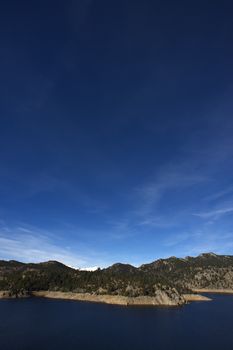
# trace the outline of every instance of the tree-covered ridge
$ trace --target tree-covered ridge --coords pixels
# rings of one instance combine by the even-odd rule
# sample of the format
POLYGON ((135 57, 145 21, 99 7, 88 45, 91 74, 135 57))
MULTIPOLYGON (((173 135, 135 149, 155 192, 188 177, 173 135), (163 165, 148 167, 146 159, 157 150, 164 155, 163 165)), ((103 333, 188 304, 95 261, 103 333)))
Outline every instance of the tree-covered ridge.
POLYGON ((127 264, 115 264, 105 269, 99 269, 93 272, 72 269, 59 262, 52 261, 36 264, 31 263, 27 264, 14 261, 0 261, 0 290, 6 290, 11 291, 12 295, 19 295, 32 292, 32 291, 45 290, 84 293, 105 294, 129 296, 154 296, 159 291, 166 291, 167 294, 188 292, 193 288, 233 288, 233 256, 216 255, 212 253, 199 255, 198 257, 188 257, 184 259, 173 257, 166 259, 160 259, 152 263, 143 265, 138 268, 127 264))

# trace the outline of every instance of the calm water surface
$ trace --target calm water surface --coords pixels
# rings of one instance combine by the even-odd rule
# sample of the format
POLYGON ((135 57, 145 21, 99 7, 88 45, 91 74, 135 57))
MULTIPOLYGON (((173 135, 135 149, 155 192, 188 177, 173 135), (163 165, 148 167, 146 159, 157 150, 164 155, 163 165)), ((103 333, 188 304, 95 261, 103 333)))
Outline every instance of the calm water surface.
POLYGON ((76 349, 85 350, 96 349, 107 350, 151 350, 171 349, 184 350, 206 350, 233 349, 233 296, 212 295, 213 301, 193 303, 180 308, 123 307, 100 304, 85 303, 72 301, 63 301, 43 299, 33 299, 0 301, 0 350, 59 350, 63 349, 70 350, 76 349))

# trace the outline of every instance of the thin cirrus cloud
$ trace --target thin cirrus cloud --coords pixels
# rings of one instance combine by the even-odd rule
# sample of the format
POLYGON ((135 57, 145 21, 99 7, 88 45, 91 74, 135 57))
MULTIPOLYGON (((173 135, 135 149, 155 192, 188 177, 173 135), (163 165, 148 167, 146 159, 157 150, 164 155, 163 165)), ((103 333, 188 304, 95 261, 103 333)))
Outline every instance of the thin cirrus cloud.
POLYGON ((232 194, 233 192, 233 186, 231 186, 225 189, 212 194, 204 198, 205 201, 213 201, 218 200, 218 199, 232 194))
POLYGON ((179 256, 196 255, 205 252, 215 252, 220 254, 223 253, 228 253, 232 251, 233 245, 233 232, 223 230, 219 231, 218 230, 214 231, 205 228, 194 231, 175 234, 172 236, 164 240, 164 244, 166 247, 167 251, 176 252, 179 256))
POLYGON ((159 176, 158 180, 147 184, 136 190, 139 198, 138 202, 142 204, 141 212, 146 213, 150 212, 154 205, 158 204, 161 199, 165 193, 174 189, 182 189, 190 187, 206 180, 206 178, 202 176, 198 175, 180 172, 175 169, 168 169, 159 176))
POLYGON ((173 197, 173 190, 177 193, 184 193, 184 191, 192 190, 193 187, 208 181, 208 177, 194 171, 190 163, 183 164, 182 162, 179 164, 170 164, 164 167, 159 173, 156 180, 146 183, 142 186, 136 189, 134 201, 135 202, 134 206, 135 210, 132 211, 133 222, 138 226, 149 228, 157 228, 166 229, 179 225, 187 215, 187 205, 183 209, 179 196, 173 197), (160 204, 165 196, 177 201, 178 205, 173 211, 172 217, 170 214, 168 221, 166 213, 161 213, 161 208, 160 204))
POLYGON ((233 207, 227 207, 229 208, 218 209, 211 211, 198 213, 194 213, 193 215, 204 219, 217 219, 222 216, 229 213, 233 212, 233 207))
POLYGON ((69 266, 76 268, 88 267, 89 265, 94 263, 84 257, 71 251, 68 247, 66 248, 62 247, 55 243, 51 236, 45 232, 34 230, 19 226, 15 227, 3 226, 0 230, 0 255, 2 259, 12 259, 19 260, 23 262, 40 262, 50 260, 56 260, 64 263, 69 266))

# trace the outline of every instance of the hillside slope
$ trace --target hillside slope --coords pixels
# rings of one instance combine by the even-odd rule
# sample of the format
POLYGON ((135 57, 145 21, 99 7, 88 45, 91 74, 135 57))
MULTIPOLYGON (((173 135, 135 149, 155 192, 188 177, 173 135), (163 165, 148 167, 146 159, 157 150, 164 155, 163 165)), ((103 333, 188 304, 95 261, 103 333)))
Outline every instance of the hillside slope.
POLYGON ((36 264, 31 263, 27 264, 14 261, 0 261, 0 290, 7 291, 12 296, 25 296, 37 291, 69 292, 76 293, 87 293, 97 295, 111 295, 137 298, 143 296, 153 297, 167 299, 178 304, 184 302, 182 295, 192 293, 192 289, 213 289, 222 290, 224 289, 233 290, 233 256, 219 255, 208 253, 193 257, 180 258, 172 257, 166 259, 159 259, 149 264, 145 264, 137 268, 131 265, 118 263, 104 269, 91 272, 72 269, 56 261, 52 261, 36 264))

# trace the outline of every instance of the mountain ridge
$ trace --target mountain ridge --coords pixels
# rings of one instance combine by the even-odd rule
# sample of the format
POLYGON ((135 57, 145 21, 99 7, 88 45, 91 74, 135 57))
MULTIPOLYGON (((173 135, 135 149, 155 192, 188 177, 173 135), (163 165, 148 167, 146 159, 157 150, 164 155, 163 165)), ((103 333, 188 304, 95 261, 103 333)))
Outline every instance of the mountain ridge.
MULTIPOLYGON (((132 264, 128 263, 123 263, 119 262, 113 263, 113 264, 103 268, 98 267, 98 269, 102 270, 106 270, 110 268, 114 268, 120 266, 125 266, 130 267, 134 269, 141 269, 142 267, 151 265, 160 262, 167 262, 175 260, 180 261, 187 262, 185 261, 194 260, 192 261, 202 258, 227 258, 225 259, 232 258, 233 260, 233 255, 217 254, 212 252, 208 252, 206 253, 202 253, 196 256, 192 256, 180 257, 172 256, 165 258, 161 258, 154 260, 151 262, 145 263, 137 267, 132 264)), ((0 268, 2 264, 16 265, 23 266, 51 265, 61 265, 69 269, 81 271, 89 271, 85 267, 84 269, 80 268, 76 268, 69 266, 64 263, 60 262, 56 260, 50 260, 39 262, 21 262, 17 260, 0 260, 0 268)))
POLYGON ((0 291, 8 291, 8 294, 14 297, 20 297, 32 294, 39 291, 80 294, 116 296, 130 298, 149 297, 158 300, 165 300, 170 305, 176 303, 181 305, 184 301, 182 295, 192 294, 194 290, 210 289, 219 290, 233 290, 233 256, 229 255, 218 255, 214 253, 204 253, 194 257, 179 258, 172 256, 165 259, 158 259, 149 263, 136 267, 130 264, 116 263, 106 268, 93 271, 87 271, 71 268, 57 261, 50 261, 39 263, 23 263, 12 260, 8 261, 0 260, 0 291))

